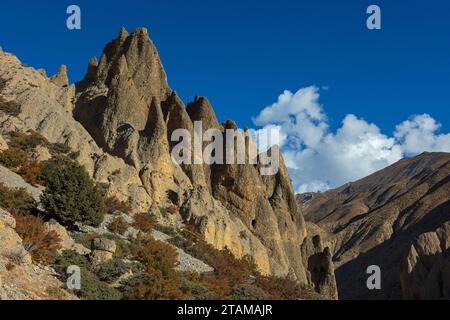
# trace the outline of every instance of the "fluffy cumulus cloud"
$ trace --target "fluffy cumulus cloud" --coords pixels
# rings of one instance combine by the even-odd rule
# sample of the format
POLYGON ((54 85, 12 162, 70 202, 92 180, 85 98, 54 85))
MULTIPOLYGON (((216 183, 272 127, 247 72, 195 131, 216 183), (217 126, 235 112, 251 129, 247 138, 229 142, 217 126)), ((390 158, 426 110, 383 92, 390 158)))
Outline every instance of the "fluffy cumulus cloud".
MULTIPOLYGON (((450 151, 450 134, 439 134, 440 124, 427 114, 413 116, 409 119, 396 126, 395 132, 390 136, 382 133, 377 125, 366 121, 352 114, 347 115, 342 122, 341 126, 334 132, 330 130, 326 114, 319 102, 319 89, 315 86, 299 89, 296 93, 284 91, 273 104, 266 107, 253 120, 256 125, 262 127, 257 131, 262 133, 275 132, 275 136, 280 146, 297 192, 318 191, 323 191, 366 176, 391 164, 408 155, 413 155, 426 151, 450 151)), ((263 139, 262 145, 267 148, 267 140, 263 139)))

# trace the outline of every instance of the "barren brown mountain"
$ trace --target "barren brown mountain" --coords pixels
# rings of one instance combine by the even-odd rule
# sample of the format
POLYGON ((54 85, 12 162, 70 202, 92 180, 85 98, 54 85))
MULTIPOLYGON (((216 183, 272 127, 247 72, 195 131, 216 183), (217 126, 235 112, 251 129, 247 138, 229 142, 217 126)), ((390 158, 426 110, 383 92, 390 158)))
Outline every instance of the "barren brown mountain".
POLYGON ((448 252, 450 245, 450 227, 446 222, 450 220, 450 153, 424 153, 416 157, 404 159, 363 179, 324 193, 298 195, 297 200, 302 208, 311 234, 321 234, 325 241, 332 249, 340 298, 367 298, 371 299, 386 298, 402 298, 425 299, 450 298, 450 280, 448 252), (377 265, 381 267, 382 290, 368 290, 366 284, 367 277, 366 270, 369 265, 377 265))

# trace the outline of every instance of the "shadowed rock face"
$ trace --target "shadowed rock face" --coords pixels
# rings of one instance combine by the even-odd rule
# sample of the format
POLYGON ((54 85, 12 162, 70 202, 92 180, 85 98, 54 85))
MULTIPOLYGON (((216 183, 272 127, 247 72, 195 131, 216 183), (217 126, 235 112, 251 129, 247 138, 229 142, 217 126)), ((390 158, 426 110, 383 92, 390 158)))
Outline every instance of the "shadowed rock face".
MULTIPOLYGON (((259 170, 260 164, 227 165, 187 164, 178 165, 171 161, 170 153, 177 143, 172 142, 170 138, 176 129, 187 129, 194 138, 194 121, 202 121, 202 132, 212 128, 219 129, 225 141, 227 128, 237 129, 236 124, 230 120, 220 124, 208 99, 204 97, 196 97, 186 108, 175 92, 169 88, 164 70, 156 50, 145 29, 138 29, 130 34, 122 28, 115 40, 107 44, 98 63, 94 58, 89 63, 85 79, 76 85, 76 92, 74 116, 92 136, 97 144, 108 154, 123 159, 126 164, 136 168, 144 188, 152 200, 152 207, 164 206, 172 202, 167 195, 171 194, 177 201, 183 222, 195 225, 209 243, 220 249, 227 247, 237 257, 252 256, 263 273, 283 276, 290 275, 304 283, 308 281, 301 253, 301 245, 307 234, 303 217, 297 206, 291 182, 282 158, 280 157, 280 171, 274 176, 262 176, 259 170)), ((209 144, 204 141, 202 148, 209 144)))
POLYGON ((340 298, 361 298, 365 299, 390 298, 415 298, 424 299, 448 296, 448 280, 444 275, 448 267, 447 254, 449 234, 446 222, 450 220, 450 153, 425 153, 414 158, 403 159, 391 166, 360 180, 324 193, 298 197, 307 221, 315 225, 315 232, 320 233, 326 239, 325 243, 332 249, 340 298), (369 291, 366 286, 367 275, 366 270, 369 265, 380 265, 382 290, 369 291))

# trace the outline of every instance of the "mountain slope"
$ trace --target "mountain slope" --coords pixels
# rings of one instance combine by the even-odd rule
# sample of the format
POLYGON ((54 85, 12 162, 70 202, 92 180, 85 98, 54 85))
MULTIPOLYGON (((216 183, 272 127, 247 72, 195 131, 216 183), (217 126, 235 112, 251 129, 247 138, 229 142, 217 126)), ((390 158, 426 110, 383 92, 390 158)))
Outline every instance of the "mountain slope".
MULTIPOLYGON (((398 298, 402 296, 402 288, 400 284, 400 269, 404 273, 406 268, 404 258, 410 253, 412 242, 417 242, 421 235, 427 232, 434 232, 450 219, 450 153, 424 153, 417 157, 404 159, 367 177, 321 194, 297 196, 297 200, 303 208, 305 219, 321 228, 325 232, 328 244, 332 247, 340 298, 398 298), (366 286, 366 268, 370 265, 380 265, 382 274, 382 290, 369 291, 366 286)), ((436 252, 446 251, 445 245, 436 252)), ((407 296, 405 287, 403 295, 407 296)), ((418 246, 423 245, 423 239, 418 246)))
MULTIPOLYGON (((236 258, 252 257, 261 273, 279 276, 290 276, 306 285, 315 279, 318 284, 323 280, 321 276, 311 276, 312 268, 308 264, 310 254, 321 255, 327 261, 328 257, 321 246, 301 249, 307 236, 304 219, 296 203, 292 185, 282 158, 279 158, 280 169, 274 176, 261 176, 259 169, 261 164, 227 165, 177 165, 169 158, 173 145, 168 141, 174 129, 181 128, 192 130, 194 121, 202 120, 204 132, 210 128, 219 128, 225 138, 225 130, 237 127, 231 119, 219 124, 209 100, 198 96, 186 108, 177 95, 168 85, 165 73, 155 47, 149 38, 147 30, 142 27, 129 34, 123 28, 116 38, 105 46, 100 61, 91 60, 84 80, 74 85, 69 84, 65 66, 54 77, 48 77, 43 70, 38 70, 25 66, 12 54, 0 52, 0 78, 3 84, 0 94, 0 133, 6 136, 12 131, 26 132, 30 130, 37 132, 51 142, 65 145, 73 151, 78 162, 84 165, 94 179, 109 186, 108 195, 130 202, 136 212, 150 212, 161 224, 175 226, 181 224, 193 226, 208 243, 219 249, 228 248, 236 258), (168 207, 175 208, 174 214, 166 215, 168 207)), ((333 270, 327 269, 324 276, 331 284, 334 280, 333 270)))

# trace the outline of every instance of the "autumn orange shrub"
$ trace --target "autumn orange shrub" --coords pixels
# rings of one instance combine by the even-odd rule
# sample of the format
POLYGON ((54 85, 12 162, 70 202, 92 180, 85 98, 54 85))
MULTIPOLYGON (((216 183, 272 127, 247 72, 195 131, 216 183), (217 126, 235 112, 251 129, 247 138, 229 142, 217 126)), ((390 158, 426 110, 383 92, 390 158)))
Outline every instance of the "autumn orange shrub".
POLYGON ((167 212, 173 215, 177 213, 178 211, 177 207, 175 205, 171 204, 172 205, 169 205, 166 209, 167 212))
POLYGON ((131 284, 128 288, 126 297, 129 299, 144 300, 148 300, 165 299, 176 300, 189 298, 190 293, 180 289, 181 285, 181 280, 179 274, 175 269, 177 262, 177 252, 173 247, 163 242, 148 238, 137 249, 135 253, 135 259, 139 261, 144 265, 145 271, 141 278, 136 282, 131 284))
POLYGON ((225 279, 230 285, 234 285, 242 283, 249 278, 249 276, 255 273, 256 267, 249 258, 236 259, 228 249, 218 250, 213 247, 202 240, 198 240, 194 245, 187 249, 187 251, 196 257, 201 259, 214 268, 216 276, 219 278, 225 279))
POLYGON ((134 216, 134 222, 133 226, 137 229, 145 233, 148 233, 152 231, 152 224, 151 219, 147 213, 139 213, 134 216))
POLYGON ((109 214, 113 214, 117 211, 124 213, 129 213, 132 209, 129 204, 123 201, 120 201, 117 197, 113 196, 105 199, 105 207, 106 209, 109 214))
POLYGON ((299 284, 295 281, 288 278, 281 278, 273 276, 258 276, 255 283, 258 287, 262 289, 270 295, 270 299, 277 300, 293 300, 301 298, 303 299, 307 298, 308 293, 308 289, 299 284))
POLYGON ((38 185, 42 185, 42 181, 39 179, 39 175, 42 170, 43 164, 36 161, 25 160, 20 167, 18 173, 20 175, 23 177, 25 181, 35 186, 38 185))
POLYGON ((15 214, 14 217, 16 221, 16 231, 23 240, 23 244, 26 249, 31 255, 33 261, 47 265, 54 262, 54 257, 58 250, 61 249, 61 239, 57 233, 53 230, 46 232, 43 220, 39 217, 31 215, 19 214, 15 214))

